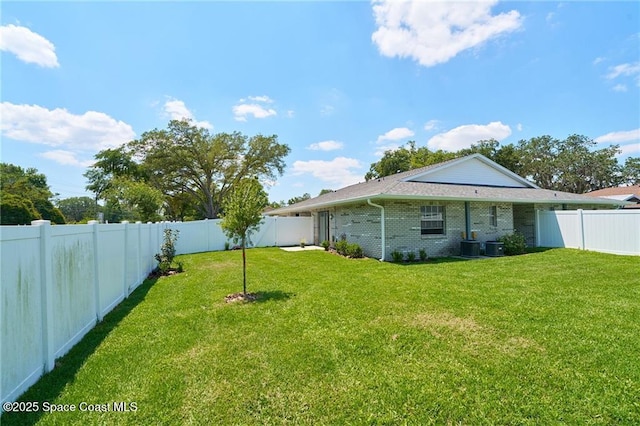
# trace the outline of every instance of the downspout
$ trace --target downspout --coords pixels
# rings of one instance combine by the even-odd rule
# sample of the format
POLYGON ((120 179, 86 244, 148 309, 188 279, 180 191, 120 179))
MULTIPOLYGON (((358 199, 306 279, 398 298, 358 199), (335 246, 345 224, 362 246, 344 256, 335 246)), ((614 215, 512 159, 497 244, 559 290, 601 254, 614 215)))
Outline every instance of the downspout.
POLYGON ((367 202, 368 204, 381 210, 381 257, 380 261, 384 261, 385 259, 386 238, 385 237, 385 211, 383 206, 373 203, 368 197, 367 202))

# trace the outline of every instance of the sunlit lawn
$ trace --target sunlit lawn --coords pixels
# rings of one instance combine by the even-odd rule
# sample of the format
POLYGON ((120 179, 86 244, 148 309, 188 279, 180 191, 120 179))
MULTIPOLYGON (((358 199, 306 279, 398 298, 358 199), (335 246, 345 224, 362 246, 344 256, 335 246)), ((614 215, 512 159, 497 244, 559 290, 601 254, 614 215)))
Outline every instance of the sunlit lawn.
POLYGON ((276 248, 248 250, 248 290, 263 294, 258 303, 225 304, 224 295, 242 290, 241 252, 219 252, 180 256, 186 272, 144 284, 37 383, 20 400, 62 404, 135 402, 137 412, 4 414, 1 425, 39 423, 46 424, 429 424, 433 423, 492 424, 640 424, 640 258, 557 249, 515 257, 467 261, 451 259, 412 265, 385 264, 372 259, 350 260, 317 250, 291 253, 276 248))

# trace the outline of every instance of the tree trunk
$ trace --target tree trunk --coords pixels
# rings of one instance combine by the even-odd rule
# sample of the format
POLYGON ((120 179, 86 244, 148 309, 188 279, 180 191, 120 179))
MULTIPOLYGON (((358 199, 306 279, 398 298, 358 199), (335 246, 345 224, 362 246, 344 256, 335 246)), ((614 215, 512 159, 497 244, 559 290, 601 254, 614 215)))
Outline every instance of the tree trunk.
POLYGON ((243 238, 242 241, 242 249, 243 269, 243 293, 245 298, 247 293, 246 288, 246 266, 245 245, 245 238, 243 238))

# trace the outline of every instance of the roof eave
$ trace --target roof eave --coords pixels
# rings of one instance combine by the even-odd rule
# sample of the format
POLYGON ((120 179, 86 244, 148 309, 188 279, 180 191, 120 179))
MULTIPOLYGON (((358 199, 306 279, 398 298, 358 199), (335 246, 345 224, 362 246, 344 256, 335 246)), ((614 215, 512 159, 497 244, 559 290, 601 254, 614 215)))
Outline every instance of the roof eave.
POLYGON ((596 197, 585 199, 543 198, 539 199, 519 198, 479 197, 446 196, 424 195, 404 195, 382 194, 373 194, 332 202, 327 202, 308 205, 298 207, 292 206, 279 209, 266 213, 268 215, 275 215, 310 211, 342 205, 364 202, 368 199, 377 200, 425 200, 434 201, 438 200, 449 201, 466 201, 489 202, 507 202, 519 204, 583 204, 606 205, 622 206, 635 204, 631 202, 608 199, 600 199, 596 197))

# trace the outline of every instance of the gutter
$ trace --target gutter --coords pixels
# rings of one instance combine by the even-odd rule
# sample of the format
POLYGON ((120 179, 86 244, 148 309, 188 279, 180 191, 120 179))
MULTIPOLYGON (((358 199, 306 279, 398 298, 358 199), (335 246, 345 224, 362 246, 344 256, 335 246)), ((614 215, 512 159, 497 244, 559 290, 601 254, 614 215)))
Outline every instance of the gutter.
POLYGON ((381 257, 380 262, 385 260, 386 243, 385 232, 385 211, 383 206, 373 203, 370 198, 367 198, 367 204, 371 205, 371 206, 379 208, 381 211, 381 257))

